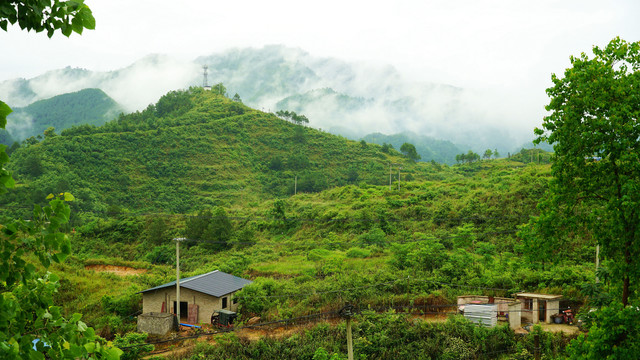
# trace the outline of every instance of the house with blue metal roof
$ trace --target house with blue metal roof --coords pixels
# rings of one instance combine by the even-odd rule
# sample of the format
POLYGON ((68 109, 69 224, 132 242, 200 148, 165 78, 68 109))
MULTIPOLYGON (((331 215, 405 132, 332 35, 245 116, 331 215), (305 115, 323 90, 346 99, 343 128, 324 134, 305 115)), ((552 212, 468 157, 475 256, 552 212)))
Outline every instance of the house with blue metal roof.
MULTIPOLYGON (((222 309, 233 311, 237 310, 237 299, 233 299, 233 294, 241 289, 252 281, 216 270, 211 272, 195 276, 180 279, 180 307, 181 321, 193 324, 209 322, 214 311, 222 309)), ((168 283, 148 289, 142 291, 143 297, 143 313, 176 313, 176 280, 168 283)))

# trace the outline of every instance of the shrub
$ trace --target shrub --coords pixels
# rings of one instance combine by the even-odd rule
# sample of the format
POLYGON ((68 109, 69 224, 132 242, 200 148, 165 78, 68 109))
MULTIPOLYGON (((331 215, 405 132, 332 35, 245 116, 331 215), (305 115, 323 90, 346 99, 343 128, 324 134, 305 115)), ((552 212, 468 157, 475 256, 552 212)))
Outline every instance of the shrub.
POLYGON ((331 252, 329 250, 323 249, 312 249, 307 255, 307 260, 312 261, 318 261, 323 259, 329 256, 331 252))
POLYGON ((366 258, 370 256, 371 256, 371 251, 367 249, 361 248, 351 248, 346 252, 346 256, 350 258, 366 258))

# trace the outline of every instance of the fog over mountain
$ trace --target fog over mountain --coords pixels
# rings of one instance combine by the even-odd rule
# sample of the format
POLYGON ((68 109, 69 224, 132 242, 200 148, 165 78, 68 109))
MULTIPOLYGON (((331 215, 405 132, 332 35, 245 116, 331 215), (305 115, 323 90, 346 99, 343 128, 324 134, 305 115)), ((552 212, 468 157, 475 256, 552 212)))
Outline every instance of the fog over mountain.
POLYGON ((409 132, 446 140, 480 151, 487 148, 497 148, 502 152, 509 151, 532 138, 532 127, 517 123, 512 117, 514 110, 508 108, 510 103, 489 93, 477 92, 444 84, 417 82, 404 78, 392 66, 377 66, 361 63, 349 63, 333 58, 319 58, 297 48, 272 45, 258 49, 252 48, 236 49, 197 58, 193 61, 182 61, 163 55, 149 55, 125 68, 107 72, 94 72, 82 69, 67 68, 51 71, 31 79, 14 79, 0 83, 0 97, 11 106, 22 107, 38 100, 87 88, 99 88, 129 111, 142 110, 168 91, 194 86, 203 86, 202 64, 209 67, 208 81, 209 85, 221 82, 226 86, 229 96, 238 93, 245 104, 265 111, 292 110, 307 116, 311 126, 356 139, 375 132, 386 134, 409 132))

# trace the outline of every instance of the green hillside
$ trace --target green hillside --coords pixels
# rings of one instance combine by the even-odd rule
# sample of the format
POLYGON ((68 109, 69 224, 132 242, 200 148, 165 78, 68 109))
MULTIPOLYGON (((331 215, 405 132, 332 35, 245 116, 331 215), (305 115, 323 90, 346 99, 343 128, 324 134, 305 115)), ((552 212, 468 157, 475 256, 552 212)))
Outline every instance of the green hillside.
MULTIPOLYGON (((260 199, 284 196, 299 192, 315 192, 332 187, 363 182, 370 184, 384 184, 388 182, 388 163, 404 160, 382 153, 378 145, 364 145, 312 129, 289 123, 269 114, 254 110, 221 96, 198 89, 169 93, 144 111, 122 116, 100 127, 81 125, 63 131, 57 136, 48 136, 40 143, 26 144, 12 155, 11 169, 21 186, 8 197, 20 204, 26 198, 36 202, 49 192, 72 191, 79 200, 76 206, 83 211, 105 211, 115 208, 137 211, 187 212, 214 205, 231 205, 260 199)), ((407 171, 412 173, 414 166, 408 166, 407 171)))
POLYGON ((436 139, 428 136, 424 136, 411 133, 405 133, 390 135, 386 135, 379 133, 373 133, 363 137, 363 140, 381 145, 385 143, 392 145, 394 149, 399 150, 403 143, 407 142, 413 144, 416 148, 416 150, 421 157, 421 161, 434 161, 451 165, 455 163, 455 156, 463 151, 456 145, 449 141, 436 139))
POLYGON ((56 96, 48 99, 37 101, 25 107, 13 109, 13 113, 8 116, 8 128, 14 139, 21 140, 33 136, 42 135, 45 129, 52 126, 58 131, 66 129, 76 125, 86 124, 99 126, 116 117, 123 110, 118 104, 100 89, 85 89, 80 91, 56 96))
MULTIPOLYGON (((421 311, 454 312, 458 294, 509 296, 521 290, 564 294, 563 306, 580 307, 585 301, 580 287, 594 278, 592 260, 595 249, 589 236, 566 239, 563 248, 538 248, 534 239, 520 236, 519 229, 538 213, 536 206, 548 186, 550 165, 502 159, 451 166, 428 162, 412 163, 393 151, 383 152, 380 145, 357 142, 291 123, 200 88, 170 92, 144 111, 122 116, 101 126, 80 125, 46 137, 41 141, 26 142, 12 153, 10 166, 17 183, 16 188, 3 196, 0 216, 30 216, 29 203, 41 204, 48 193, 70 192, 75 196, 69 227, 73 256, 65 263, 52 267, 62 278, 56 301, 63 304, 66 313, 81 312, 84 320, 108 338, 135 330, 135 314, 140 311, 140 291, 172 280, 175 275, 175 237, 188 237, 181 249, 180 267, 185 277, 217 269, 255 281, 239 294, 240 324, 257 315, 265 322, 338 311, 346 302, 367 310, 355 323, 366 328, 369 319, 406 328, 406 336, 414 336, 428 325, 410 319, 421 311), (91 270, 96 265, 124 265, 147 271, 144 275, 123 278, 91 270), (391 320, 395 311, 413 314, 391 320)), ((511 350, 520 339, 503 327, 493 332, 501 338, 483 349, 511 350)), ((461 319, 446 325, 453 332, 469 328, 469 340, 482 347, 482 335, 461 319)), ((245 346, 215 356, 223 358, 242 358, 245 346)), ((336 338, 322 337, 323 345, 336 349, 336 338)), ((300 348, 299 356, 312 356, 315 347, 300 348)), ((362 336, 379 330, 362 328, 362 336)), ((199 352, 223 351, 204 347, 199 352)), ((274 352, 281 343, 270 343, 274 352)), ((381 346, 377 339, 370 346, 381 346)))

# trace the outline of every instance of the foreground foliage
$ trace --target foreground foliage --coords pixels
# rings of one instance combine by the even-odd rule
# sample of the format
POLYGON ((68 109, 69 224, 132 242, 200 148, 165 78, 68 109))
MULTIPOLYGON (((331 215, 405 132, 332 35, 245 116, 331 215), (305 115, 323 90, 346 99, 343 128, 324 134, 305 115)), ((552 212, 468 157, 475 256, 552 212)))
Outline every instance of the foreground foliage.
POLYGON ((540 221, 547 230, 554 227, 546 226, 563 219, 564 231, 573 231, 581 227, 588 229, 600 245, 603 255, 612 260, 610 264, 613 279, 621 284, 620 299, 624 305, 629 304, 630 297, 634 297, 640 277, 640 171, 640 129, 637 125, 640 117, 640 103, 637 97, 637 90, 640 85, 640 42, 628 43, 616 37, 605 48, 593 47, 595 58, 589 59, 584 53, 578 58, 571 58, 572 67, 565 71, 564 78, 552 77, 555 86, 546 91, 552 99, 546 109, 553 112, 544 119, 543 129, 536 130, 540 140, 553 144, 556 154, 552 168, 554 178, 550 188, 552 194, 544 205, 540 221))
MULTIPOLYGON (((571 339, 560 334, 545 333, 539 330, 527 335, 517 335, 505 325, 492 328, 479 327, 458 316, 451 317, 445 322, 429 322, 419 319, 412 319, 406 314, 390 312, 384 313, 365 312, 356 317, 352 328, 355 359, 515 359, 532 358, 535 351, 534 335, 539 337, 541 354, 553 358, 562 357, 563 349, 571 339)), ((198 359, 202 358, 215 359, 328 359, 331 353, 331 359, 346 359, 346 330, 344 322, 336 326, 325 324, 317 325, 284 338, 274 337, 265 337, 253 342, 234 334, 216 338, 217 345, 199 344, 188 354, 173 357, 177 359, 198 359)))

